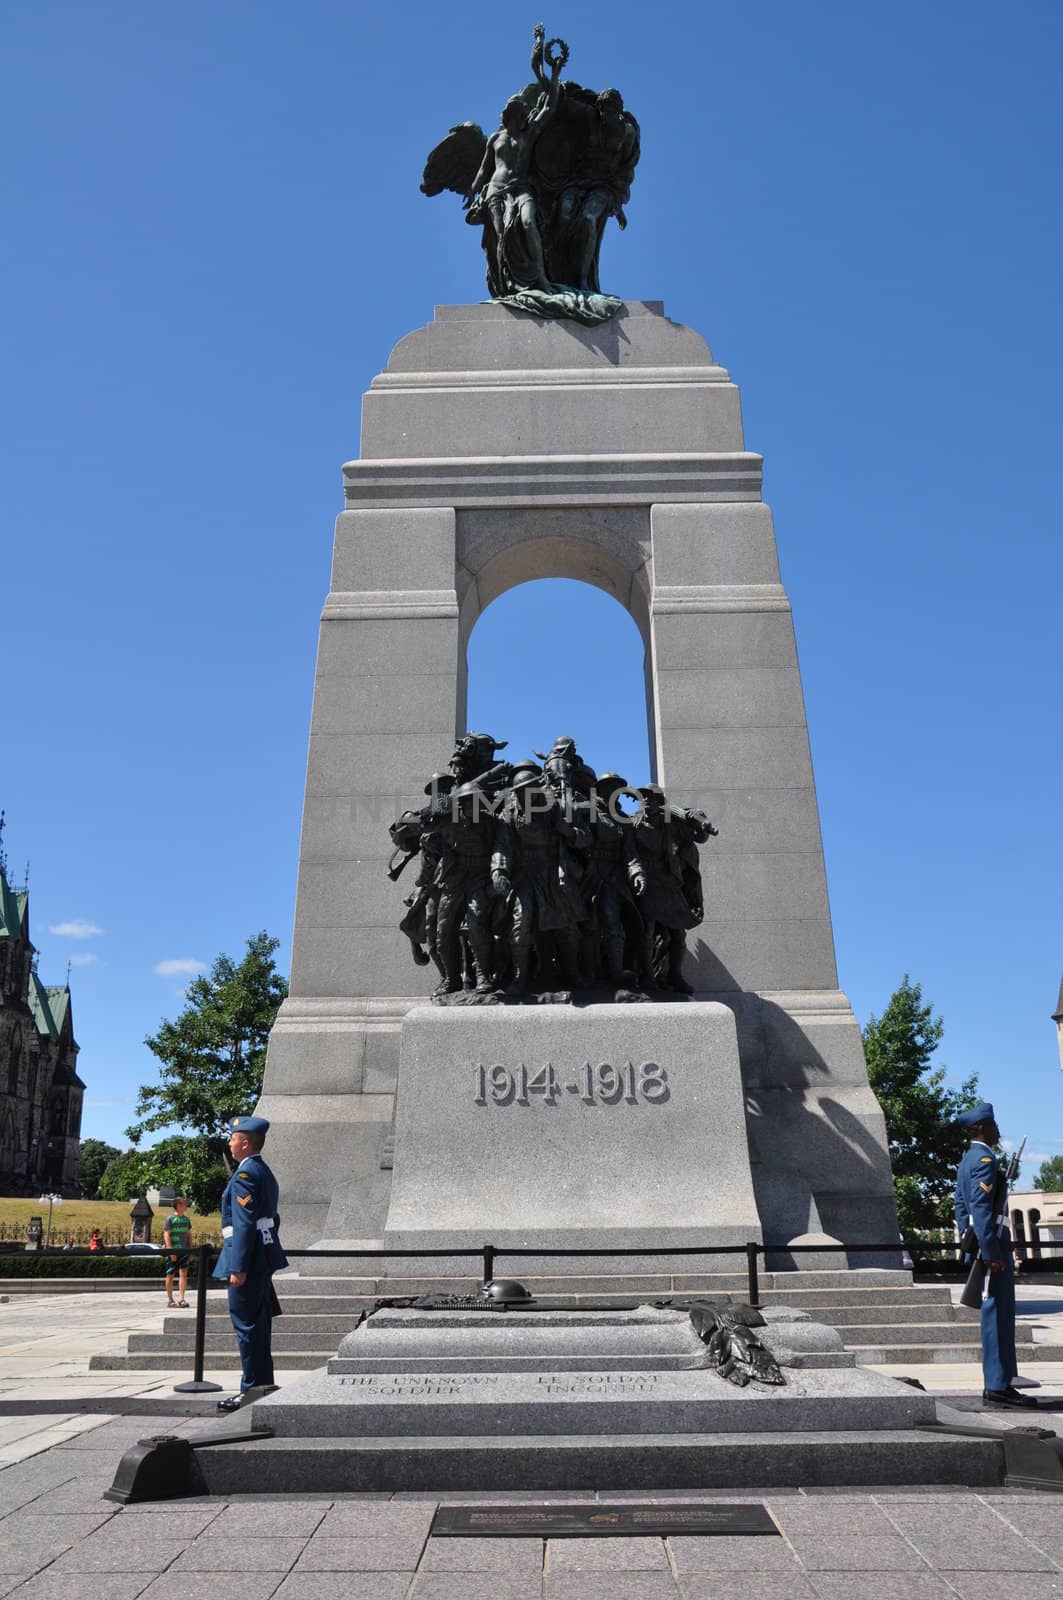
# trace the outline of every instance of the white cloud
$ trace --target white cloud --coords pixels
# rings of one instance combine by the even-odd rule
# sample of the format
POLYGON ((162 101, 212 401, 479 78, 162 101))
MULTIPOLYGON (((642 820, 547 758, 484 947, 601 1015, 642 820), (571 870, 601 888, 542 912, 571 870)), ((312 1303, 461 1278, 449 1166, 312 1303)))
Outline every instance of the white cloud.
POLYGON ((82 919, 74 919, 49 926, 49 931, 55 936, 77 939, 86 939, 102 935, 104 930, 92 922, 82 919))
POLYGON ((173 958, 160 961, 153 968, 154 973, 161 977, 194 976, 207 970, 207 964, 194 958, 173 958))
POLYGON ((92 952, 79 952, 72 955, 69 959, 71 967, 86 967, 99 962, 100 958, 98 955, 92 952))

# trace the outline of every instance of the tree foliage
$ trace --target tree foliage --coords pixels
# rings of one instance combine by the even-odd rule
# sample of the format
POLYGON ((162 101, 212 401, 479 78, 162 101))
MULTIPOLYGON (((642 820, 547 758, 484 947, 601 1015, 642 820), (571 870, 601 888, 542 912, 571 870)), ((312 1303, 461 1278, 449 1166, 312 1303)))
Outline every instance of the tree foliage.
POLYGON ((222 1190, 228 1179, 228 1172, 214 1143, 201 1137, 172 1136, 145 1150, 131 1149, 116 1155, 103 1174, 100 1184, 100 1197, 109 1200, 129 1200, 153 1187, 172 1187, 176 1193, 186 1195, 195 1211, 202 1213, 214 1212, 219 1205, 222 1190))
POLYGON ((118 1148, 99 1139, 88 1138, 81 1141, 79 1149, 78 1168, 78 1184, 84 1196, 91 1199, 98 1197, 100 1181, 108 1164, 121 1155, 118 1148))
POLYGON ((901 1230, 906 1233, 952 1226, 955 1170, 967 1144, 966 1133, 954 1123, 958 1112, 977 1103, 977 1076, 971 1076, 955 1091, 945 1087, 945 1067, 931 1067, 930 1062, 944 1032, 943 1023, 923 1001, 921 986, 905 976, 879 1019, 872 1015, 862 1033, 870 1082, 885 1116, 901 1230))
POLYGON ((248 939, 246 953, 238 964, 224 954, 217 956, 208 974, 195 978, 186 989, 187 1006, 174 1021, 163 1020, 157 1032, 144 1040, 161 1064, 158 1083, 141 1087, 136 1103, 137 1121, 126 1131, 136 1145, 145 1133, 176 1126, 200 1135, 223 1157, 229 1119, 249 1111, 260 1096, 268 1035, 287 990, 287 982, 277 971, 272 957, 279 944, 264 931, 248 939))
POLYGON ((1043 1162, 1034 1180, 1034 1188, 1043 1191, 1058 1191, 1063 1190, 1063 1155, 1056 1155, 1043 1162))

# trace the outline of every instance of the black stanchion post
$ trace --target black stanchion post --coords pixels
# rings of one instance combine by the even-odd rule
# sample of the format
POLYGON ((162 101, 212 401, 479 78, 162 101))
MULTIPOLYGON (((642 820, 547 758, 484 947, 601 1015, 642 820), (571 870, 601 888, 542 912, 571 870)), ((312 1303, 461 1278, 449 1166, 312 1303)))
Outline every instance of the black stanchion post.
POLYGON ((193 1380, 174 1385, 175 1393, 196 1393, 219 1392, 222 1386, 203 1379, 205 1352, 206 1294, 209 1263, 212 1247, 201 1243, 196 1252, 197 1276, 194 1369, 193 1380))
POLYGON ((485 1286, 493 1280, 494 1272, 494 1263, 495 1249, 493 1245, 485 1243, 482 1249, 483 1262, 482 1271, 482 1281, 485 1286))
POLYGON ((759 1302, 758 1254, 760 1247, 757 1243, 751 1241, 746 1243, 748 1295, 748 1303, 753 1307, 759 1307, 759 1302))

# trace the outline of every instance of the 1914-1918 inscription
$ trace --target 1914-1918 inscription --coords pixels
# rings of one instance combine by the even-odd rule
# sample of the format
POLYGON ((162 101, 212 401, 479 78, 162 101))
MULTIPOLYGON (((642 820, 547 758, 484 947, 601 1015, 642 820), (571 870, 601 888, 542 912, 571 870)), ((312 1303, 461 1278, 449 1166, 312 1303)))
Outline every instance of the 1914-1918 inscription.
POLYGON ((593 1063, 585 1060, 577 1069, 559 1072, 550 1062, 536 1068, 521 1062, 512 1068, 504 1064, 476 1063, 474 1069, 474 1105, 558 1106, 566 1095, 577 1097, 582 1104, 610 1106, 620 1105, 661 1104, 671 1099, 666 1069, 653 1060, 635 1064, 630 1060, 618 1066, 608 1062, 593 1063))

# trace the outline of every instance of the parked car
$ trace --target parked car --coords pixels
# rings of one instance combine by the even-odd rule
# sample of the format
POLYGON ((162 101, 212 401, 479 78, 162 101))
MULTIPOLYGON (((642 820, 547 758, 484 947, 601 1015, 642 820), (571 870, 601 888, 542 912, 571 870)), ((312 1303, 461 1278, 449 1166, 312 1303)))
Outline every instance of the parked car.
POLYGON ((121 1248, 127 1253, 136 1254, 153 1254, 162 1253, 164 1247, 153 1243, 128 1243, 121 1248))

